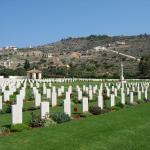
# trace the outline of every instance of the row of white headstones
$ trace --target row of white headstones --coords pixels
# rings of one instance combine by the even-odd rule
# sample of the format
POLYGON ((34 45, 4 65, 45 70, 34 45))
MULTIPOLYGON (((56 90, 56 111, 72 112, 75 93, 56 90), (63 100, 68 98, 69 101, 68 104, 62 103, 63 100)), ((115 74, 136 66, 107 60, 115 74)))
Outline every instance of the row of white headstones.
MULTIPOLYGON (((118 96, 118 91, 120 91, 121 98, 120 101, 123 105, 125 105, 126 99, 125 100, 126 95, 130 95, 130 103, 133 104, 134 102, 134 94, 135 90, 138 94, 138 100, 141 100, 142 94, 144 92, 144 96, 147 100, 148 94, 149 82, 131 82, 122 84, 117 82, 113 83, 108 82, 106 83, 101 83, 98 85, 93 85, 95 86, 89 85, 90 86, 83 85, 82 88, 78 85, 76 87, 76 91, 78 96, 78 100, 83 102, 82 103, 82 111, 84 112, 88 112, 89 105, 89 101, 93 99, 93 95, 97 93, 98 93, 98 98, 97 96, 98 104, 98 105, 102 110, 104 105, 103 102, 103 97, 102 93, 103 91, 103 87, 105 87, 107 96, 110 98, 110 107, 116 106, 115 105, 115 97, 118 96), (87 97, 83 96, 83 92, 84 92, 88 95, 87 97)), ((64 93, 66 94, 64 102, 64 113, 69 114, 67 115, 71 116, 71 95, 73 91, 73 86, 72 88, 71 84, 65 92, 65 87, 63 86, 63 82, 61 87, 58 87, 52 86, 51 80, 50 82, 43 80, 38 81, 34 80, 29 80, 30 86, 33 90, 33 93, 35 101, 35 105, 36 107, 40 106, 41 114, 41 118, 49 117, 48 115, 50 112, 50 102, 51 102, 52 107, 58 106, 57 105, 57 98, 63 94, 64 93), (46 96, 50 101, 46 101, 42 101, 42 96, 40 92, 39 93, 39 88, 42 83, 43 87, 43 95, 47 95, 46 96), (47 86, 48 83, 48 88, 47 86)), ((11 81, 13 80, 1 82, 0 86, 2 90, 3 94, 3 98, 1 95, 0 98, 0 109, 2 109, 2 101, 6 102, 10 100, 10 95, 14 95, 12 94, 18 89, 20 89, 20 93, 16 95, 16 104, 12 105, 12 124, 19 124, 23 122, 22 113, 23 106, 23 102, 25 98, 27 82, 27 80, 19 80, 11 81), (10 90, 5 90, 6 86, 8 86, 10 90)))

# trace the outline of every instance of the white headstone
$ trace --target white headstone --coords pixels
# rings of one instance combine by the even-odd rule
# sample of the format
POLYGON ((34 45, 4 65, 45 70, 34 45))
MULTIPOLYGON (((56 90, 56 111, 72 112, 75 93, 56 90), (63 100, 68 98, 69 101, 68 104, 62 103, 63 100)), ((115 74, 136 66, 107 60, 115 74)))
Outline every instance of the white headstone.
POLYGON ((123 91, 121 94, 121 102, 124 106, 125 104, 125 93, 123 91))
POLYGON ((115 95, 113 94, 111 94, 110 99, 110 105, 111 107, 115 106, 115 95))
POLYGON ((130 92, 130 102, 132 105, 134 100, 133 99, 133 92, 130 92))
POLYGON ((43 119, 47 119, 49 116, 49 102, 41 102, 41 118, 43 119))
POLYGON ((102 110, 103 108, 103 97, 104 96, 100 95, 98 97, 98 105, 102 110))
POLYGON ((91 89, 89 91, 89 100, 92 100, 93 98, 93 93, 91 89))
POLYGON ((57 104, 57 94, 54 90, 52 93, 52 107, 56 106, 57 104))
POLYGON ((2 96, 0 96, 0 110, 2 110, 2 96))
POLYGON ((147 90, 145 90, 144 95, 145 99, 149 98, 147 96, 147 90))
POLYGON ((82 100, 82 91, 78 91, 78 99, 79 101, 82 100))
POLYGON ((141 100, 141 91, 138 91, 138 100, 141 100))
POLYGON ((82 106, 83 108, 83 112, 88 112, 88 98, 87 97, 83 97, 83 102, 82 106))
POLYGON ((18 105, 12 105, 12 124, 21 124, 22 122, 22 107, 21 107, 18 105))
POLYGON ((35 105, 36 107, 40 106, 41 100, 41 94, 37 93, 35 96, 35 105))
POLYGON ((23 99, 21 95, 16 95, 16 104, 23 108, 23 99))
POLYGON ((71 116, 71 104, 70 100, 66 100, 68 99, 64 100, 64 113, 69 114, 67 115, 71 116))
POLYGON ((46 94, 47 94, 47 98, 51 98, 51 89, 47 89, 46 94))

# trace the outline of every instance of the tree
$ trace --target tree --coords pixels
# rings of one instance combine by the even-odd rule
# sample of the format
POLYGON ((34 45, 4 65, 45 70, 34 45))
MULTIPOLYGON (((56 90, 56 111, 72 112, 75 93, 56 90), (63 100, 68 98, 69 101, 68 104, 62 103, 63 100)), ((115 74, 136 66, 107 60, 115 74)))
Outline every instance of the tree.
POLYGON ((28 70, 30 68, 30 64, 28 60, 25 60, 24 67, 25 70, 28 70))
POLYGON ((146 55, 142 57, 139 64, 139 70, 141 75, 144 76, 149 77, 150 75, 150 55, 146 55))

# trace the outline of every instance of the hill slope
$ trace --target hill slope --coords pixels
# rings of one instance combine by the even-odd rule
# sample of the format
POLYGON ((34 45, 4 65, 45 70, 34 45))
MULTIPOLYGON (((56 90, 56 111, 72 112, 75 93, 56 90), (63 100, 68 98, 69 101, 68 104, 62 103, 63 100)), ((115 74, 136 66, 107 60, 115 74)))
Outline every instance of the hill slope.
POLYGON ((16 67, 24 67, 22 62, 26 59, 30 60, 31 68, 34 67, 44 70, 44 77, 57 76, 66 76, 66 75, 78 77, 109 77, 118 78, 120 74, 120 62, 122 61, 124 65, 124 72, 126 78, 137 78, 139 75, 139 62, 140 58, 150 53, 150 35, 144 34, 145 35, 129 36, 115 36, 111 37, 106 35, 92 35, 87 37, 71 38, 63 39, 60 41, 53 43, 35 47, 31 48, 26 48, 20 49, 16 52, 10 54, 9 52, 2 57, 2 63, 6 56, 16 62, 16 67), (94 48, 99 46, 101 48, 98 50, 94 48), (69 64, 70 68, 64 68, 69 64))

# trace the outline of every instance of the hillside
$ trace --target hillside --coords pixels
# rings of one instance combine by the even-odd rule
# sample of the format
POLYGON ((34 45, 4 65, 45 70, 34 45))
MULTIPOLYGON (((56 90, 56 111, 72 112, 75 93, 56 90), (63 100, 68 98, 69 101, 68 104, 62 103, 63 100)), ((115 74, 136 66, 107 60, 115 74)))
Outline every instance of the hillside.
POLYGON ((23 63, 22 62, 26 59, 30 61, 31 67, 36 67, 44 70, 45 77, 54 75, 63 76, 70 75, 68 76, 87 77, 113 77, 118 78, 120 70, 120 62, 122 61, 124 65, 124 70, 126 78, 137 77, 139 73, 139 69, 138 69, 140 58, 150 53, 150 35, 144 34, 145 35, 129 36, 113 36, 113 37, 105 35, 91 35, 87 37, 71 38, 63 39, 57 42, 31 48, 25 48, 19 49, 14 53, 3 53, 5 54, 2 60, 3 61, 8 57, 16 62, 17 66, 12 68, 23 67, 23 63), (66 69, 66 66, 70 66, 71 67, 66 69), (99 46, 99 49, 95 48, 99 46), (136 59, 132 59, 133 56, 136 59))
POLYGON ((118 52, 123 52, 126 54, 132 55, 135 56, 140 57, 143 55, 148 53, 149 52, 150 44, 150 35, 144 34, 146 35, 128 36, 116 36, 112 37, 105 35, 91 35, 87 37, 73 38, 62 39, 61 41, 54 43, 36 47, 35 50, 50 51, 54 52, 59 51, 86 51, 92 49, 97 46, 106 46, 106 47, 110 44, 111 44, 113 49, 116 50, 120 51, 118 52), (119 46, 113 45, 118 41, 123 41, 127 44, 124 46, 119 46))

